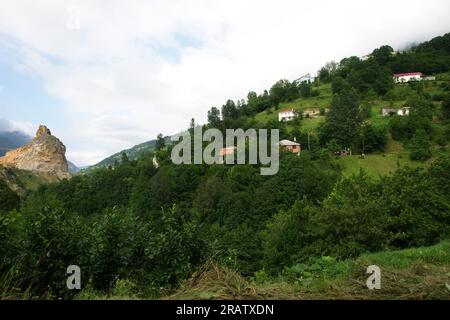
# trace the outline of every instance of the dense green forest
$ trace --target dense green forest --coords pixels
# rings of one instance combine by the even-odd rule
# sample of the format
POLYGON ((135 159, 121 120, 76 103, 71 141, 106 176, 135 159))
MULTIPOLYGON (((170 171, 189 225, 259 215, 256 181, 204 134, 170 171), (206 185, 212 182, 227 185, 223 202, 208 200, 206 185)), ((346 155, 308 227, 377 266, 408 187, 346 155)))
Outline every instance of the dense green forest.
POLYGON ((209 261, 225 266, 248 278, 263 274, 267 277, 277 277, 293 266, 326 256, 340 261, 373 252, 432 245, 450 237, 450 157, 448 151, 450 136, 450 33, 401 53, 394 53, 391 47, 383 46, 373 51, 367 61, 353 56, 336 63, 329 63, 320 70, 314 83, 299 83, 281 80, 261 94, 249 92, 247 98, 236 102, 229 100, 220 108, 211 107, 205 128, 257 128, 280 129, 280 139, 298 138, 305 147, 300 157, 285 151, 280 153, 280 170, 275 176, 260 176, 258 165, 173 165, 170 159, 172 146, 160 135, 155 143, 155 152, 141 154, 137 160, 131 160, 124 154, 117 164, 52 184, 43 185, 20 199, 0 179, 0 289, 4 297, 19 296, 25 292, 34 297, 55 297, 70 298, 79 293, 66 289, 66 267, 72 263, 81 267, 84 289, 107 293, 122 280, 133 282, 140 297, 157 297, 177 289, 180 283, 209 261), (397 164, 393 174, 374 176, 362 171, 347 176, 337 151, 350 147, 356 154, 378 154, 382 160, 388 143, 397 143, 406 148, 408 160, 415 166, 397 164), (286 105, 324 98, 324 88, 331 88, 330 98, 324 101, 327 111, 321 110, 322 121, 310 136, 305 129, 301 114, 288 124, 271 118, 271 113, 286 105), (438 74, 443 77, 430 85, 422 82, 394 86, 392 72, 420 71, 426 74, 438 74), (373 114, 375 100, 390 106, 401 100, 412 109, 409 116, 391 116, 378 121, 373 114), (159 167, 154 166, 152 158, 158 158, 159 167))

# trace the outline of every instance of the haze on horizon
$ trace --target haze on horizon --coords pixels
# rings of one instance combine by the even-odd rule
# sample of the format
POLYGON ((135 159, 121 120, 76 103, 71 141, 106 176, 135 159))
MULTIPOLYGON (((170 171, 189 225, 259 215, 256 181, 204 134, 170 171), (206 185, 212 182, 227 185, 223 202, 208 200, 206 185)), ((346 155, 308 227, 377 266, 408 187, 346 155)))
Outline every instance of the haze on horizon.
POLYGON ((450 31, 450 2, 445 0, 350 1, 236 1, 232 0, 210 1, 122 1, 62 0, 24 1, 2 3, 0 14, 0 131, 18 131, 33 135, 39 124, 46 124, 67 147, 67 158, 80 166, 91 165, 116 152, 156 137, 158 133, 173 134, 186 129, 192 116, 199 123, 205 123, 207 110, 214 106, 220 107, 228 99, 243 99, 251 89, 259 93, 280 79, 293 80, 307 73, 315 74, 326 62, 354 55, 361 56, 386 43, 398 50, 414 43, 425 41, 450 31))

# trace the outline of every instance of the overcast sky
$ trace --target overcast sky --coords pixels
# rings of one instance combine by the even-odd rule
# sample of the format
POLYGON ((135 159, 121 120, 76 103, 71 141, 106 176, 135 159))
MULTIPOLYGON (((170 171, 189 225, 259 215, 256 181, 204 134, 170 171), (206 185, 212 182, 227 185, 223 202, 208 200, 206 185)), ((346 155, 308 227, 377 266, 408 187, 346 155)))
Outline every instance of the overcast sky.
POLYGON ((450 31, 450 0, 378 0, 374 1, 354 0, 265 1, 257 0, 154 1, 46 0, 17 0, 0 2, 0 131, 16 129, 33 134, 39 124, 45 124, 67 145, 67 157, 78 165, 91 165, 120 150, 154 138, 158 133, 171 134, 186 129, 192 116, 199 123, 205 123, 207 110, 212 106, 220 106, 229 98, 236 99, 245 98, 249 90, 260 92, 280 79, 293 80, 307 73, 314 74, 325 62, 353 55, 361 56, 384 44, 400 49, 412 43, 427 40, 450 31))

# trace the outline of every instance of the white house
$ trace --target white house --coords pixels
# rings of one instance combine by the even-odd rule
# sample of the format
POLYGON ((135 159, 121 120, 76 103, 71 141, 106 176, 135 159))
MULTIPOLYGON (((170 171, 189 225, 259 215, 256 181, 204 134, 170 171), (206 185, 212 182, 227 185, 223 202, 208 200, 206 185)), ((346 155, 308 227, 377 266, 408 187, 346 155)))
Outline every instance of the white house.
POLYGON ((289 121, 293 119, 294 117, 294 109, 290 108, 286 109, 281 110, 278 114, 279 118, 279 121, 289 121))
POLYGON ((395 83, 406 83, 412 81, 418 81, 422 80, 423 74, 420 72, 413 72, 411 73, 403 73, 393 74, 393 78, 395 83))
POLYGON ((397 112, 398 115, 401 116, 409 115, 410 111, 410 108, 408 107, 404 107, 400 109, 397 112))
POLYGON ((396 109, 388 108, 382 108, 381 111, 383 117, 388 116, 392 114, 398 113, 396 109))
POLYGON ((294 83, 299 84, 303 82, 308 82, 313 83, 315 81, 315 77, 311 76, 309 73, 293 81, 294 83))
POLYGON ((381 110, 382 116, 388 116, 392 114, 396 114, 400 116, 405 116, 409 115, 410 111, 410 108, 408 107, 405 107, 398 109, 384 108, 381 110))

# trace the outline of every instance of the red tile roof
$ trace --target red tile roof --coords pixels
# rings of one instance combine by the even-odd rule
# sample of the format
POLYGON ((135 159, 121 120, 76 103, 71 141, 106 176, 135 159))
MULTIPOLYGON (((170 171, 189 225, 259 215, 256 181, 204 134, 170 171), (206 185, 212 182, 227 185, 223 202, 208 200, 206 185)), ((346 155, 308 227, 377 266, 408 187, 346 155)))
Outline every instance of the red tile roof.
POLYGON ((233 154, 235 152, 236 148, 235 146, 230 146, 228 147, 222 148, 219 153, 220 156, 223 156, 233 154))
POLYGON ((405 76, 411 76, 418 75, 422 76, 423 74, 420 72, 414 72, 410 73, 399 73, 392 75, 396 77, 405 76))
POLYGON ((295 110, 292 108, 288 108, 286 109, 280 110, 279 113, 289 112, 293 112, 295 110))

